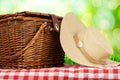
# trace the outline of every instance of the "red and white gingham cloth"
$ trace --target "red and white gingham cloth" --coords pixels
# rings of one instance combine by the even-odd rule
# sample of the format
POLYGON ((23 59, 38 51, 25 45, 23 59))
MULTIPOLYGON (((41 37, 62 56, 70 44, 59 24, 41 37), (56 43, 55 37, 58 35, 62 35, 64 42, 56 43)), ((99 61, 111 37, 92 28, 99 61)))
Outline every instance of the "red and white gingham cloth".
POLYGON ((120 80, 120 66, 112 67, 108 67, 96 68, 84 67, 76 65, 71 65, 73 66, 59 67, 49 68, 35 69, 25 70, 27 69, 20 70, 16 70, 4 69, 0 69, 0 80, 89 80, 87 79, 94 80, 98 80, 98 79, 102 80, 100 79, 105 80, 120 80))

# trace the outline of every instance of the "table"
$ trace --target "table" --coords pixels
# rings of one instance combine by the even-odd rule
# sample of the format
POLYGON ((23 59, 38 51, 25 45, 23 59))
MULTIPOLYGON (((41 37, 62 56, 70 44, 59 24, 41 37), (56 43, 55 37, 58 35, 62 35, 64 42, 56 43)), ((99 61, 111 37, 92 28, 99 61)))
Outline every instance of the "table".
POLYGON ((0 80, 14 80, 12 79, 17 80, 89 80, 87 79, 92 80, 96 80, 100 79, 101 80, 101 79, 106 80, 120 80, 120 66, 111 67, 107 67, 95 68, 88 67, 77 65, 68 65, 70 66, 66 65, 68 66, 61 67, 45 68, 39 69, 35 69, 25 70, 27 69, 20 70, 0 69, 0 80))

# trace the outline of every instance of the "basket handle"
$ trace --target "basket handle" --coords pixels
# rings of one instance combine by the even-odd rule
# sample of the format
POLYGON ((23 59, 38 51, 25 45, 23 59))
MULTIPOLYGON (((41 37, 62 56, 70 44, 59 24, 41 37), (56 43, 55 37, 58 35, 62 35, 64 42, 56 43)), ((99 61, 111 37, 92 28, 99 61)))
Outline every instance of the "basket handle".
POLYGON ((39 37, 38 36, 43 28, 45 28, 47 24, 47 22, 44 22, 40 27, 36 34, 35 35, 32 39, 26 46, 26 47, 22 49, 22 50, 17 52, 16 54, 3 57, 0 56, 0 60, 3 61, 8 61, 13 60, 17 58, 23 54, 29 47, 33 45, 34 42, 35 44, 35 40, 39 37))

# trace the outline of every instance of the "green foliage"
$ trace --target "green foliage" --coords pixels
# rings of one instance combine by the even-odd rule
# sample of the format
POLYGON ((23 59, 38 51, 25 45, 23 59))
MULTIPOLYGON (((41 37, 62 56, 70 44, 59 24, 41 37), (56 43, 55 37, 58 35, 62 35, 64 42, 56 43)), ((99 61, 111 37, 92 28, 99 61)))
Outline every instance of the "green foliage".
POLYGON ((69 58, 70 57, 65 56, 65 64, 77 64, 69 58))
POLYGON ((112 60, 118 62, 120 62, 120 55, 113 55, 109 58, 112 60))

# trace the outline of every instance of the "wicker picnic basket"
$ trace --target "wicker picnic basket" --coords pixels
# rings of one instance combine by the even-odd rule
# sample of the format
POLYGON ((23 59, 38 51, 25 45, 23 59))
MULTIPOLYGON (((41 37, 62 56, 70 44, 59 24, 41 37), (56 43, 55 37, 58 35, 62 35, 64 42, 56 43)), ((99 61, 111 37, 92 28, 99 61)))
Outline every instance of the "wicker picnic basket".
POLYGON ((23 12, 19 12, 14 14, 10 14, 0 15, 0 68, 21 69, 41 68, 52 67, 63 66, 64 64, 64 53, 61 47, 59 39, 59 28, 62 17, 56 16, 52 14, 47 14, 35 12, 31 12, 25 11, 23 12))

